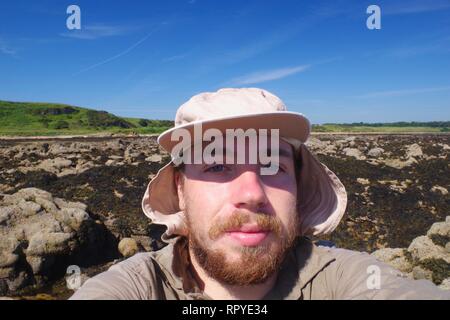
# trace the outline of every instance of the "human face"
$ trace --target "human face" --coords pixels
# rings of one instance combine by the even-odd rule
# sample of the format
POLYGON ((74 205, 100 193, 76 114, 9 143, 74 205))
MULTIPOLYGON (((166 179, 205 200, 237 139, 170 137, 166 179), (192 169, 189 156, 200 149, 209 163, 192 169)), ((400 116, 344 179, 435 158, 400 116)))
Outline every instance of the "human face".
POLYGON ((292 146, 281 140, 279 146, 279 171, 274 175, 260 175, 260 164, 227 164, 219 165, 193 164, 185 165, 183 176, 177 178, 180 207, 185 211, 189 230, 189 248, 194 257, 202 268, 214 279, 228 284, 241 286, 262 283, 278 270, 288 249, 293 245, 298 229, 297 196, 297 184, 292 146))

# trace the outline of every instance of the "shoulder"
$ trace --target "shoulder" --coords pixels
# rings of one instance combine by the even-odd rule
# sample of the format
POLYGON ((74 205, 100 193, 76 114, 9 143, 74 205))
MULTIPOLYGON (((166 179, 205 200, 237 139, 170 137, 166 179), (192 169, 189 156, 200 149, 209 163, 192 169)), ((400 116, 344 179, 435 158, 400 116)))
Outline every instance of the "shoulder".
POLYGON ((70 299, 90 299, 137 300, 154 299, 158 294, 157 289, 161 280, 162 273, 157 260, 171 249, 166 247, 158 251, 153 252, 139 253, 110 267, 108 270, 89 279, 74 294, 70 299))
POLYGON ((315 246, 314 251, 316 254, 325 256, 334 260, 324 270, 324 276, 331 292, 331 296, 340 299, 450 299, 450 293, 442 290, 435 286, 432 282, 425 280, 413 280, 408 278, 405 274, 385 263, 380 261, 368 253, 338 248, 319 247, 315 246))

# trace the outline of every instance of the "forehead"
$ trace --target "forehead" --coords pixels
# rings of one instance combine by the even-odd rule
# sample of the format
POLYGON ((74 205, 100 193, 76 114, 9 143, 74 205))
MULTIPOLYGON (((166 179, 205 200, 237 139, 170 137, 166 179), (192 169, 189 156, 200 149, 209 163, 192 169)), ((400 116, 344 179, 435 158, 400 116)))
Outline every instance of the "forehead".
POLYGON ((184 152, 187 157, 183 156, 183 160, 190 159, 187 161, 182 161, 186 164, 198 164, 206 162, 213 156, 216 160, 223 157, 228 164, 231 159, 235 158, 245 159, 245 163, 253 163, 251 159, 262 159, 263 156, 266 160, 276 161, 291 160, 295 159, 293 146, 282 139, 277 139, 276 143, 268 139, 267 143, 260 144, 258 139, 256 143, 246 139, 244 143, 235 143, 231 144, 225 143, 219 145, 215 145, 210 141, 203 141, 189 147, 189 149, 184 152), (201 157, 201 160, 194 162, 192 159, 201 157))
MULTIPOLYGON (((260 137, 258 135, 258 140, 253 144, 251 140, 245 138, 245 148, 247 149, 254 146, 258 150, 272 150, 272 145, 271 140, 269 137, 264 145, 264 148, 261 148, 259 141, 260 137)), ((284 155, 293 155, 293 146, 281 138, 278 138, 276 147, 284 155)), ((212 141, 203 141, 196 145, 202 145, 202 150, 211 145, 212 141)), ((241 144, 235 141, 230 145, 234 146, 235 150, 241 146, 241 144)), ((228 142, 224 141, 223 143, 224 150, 228 148, 228 142)), ((190 147, 193 148, 193 146, 190 147)))

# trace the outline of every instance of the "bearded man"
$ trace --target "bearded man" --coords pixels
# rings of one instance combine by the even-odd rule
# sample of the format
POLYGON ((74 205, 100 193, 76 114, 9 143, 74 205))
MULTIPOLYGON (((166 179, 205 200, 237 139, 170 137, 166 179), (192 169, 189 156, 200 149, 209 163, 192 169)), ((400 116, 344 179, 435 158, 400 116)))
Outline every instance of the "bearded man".
MULTIPOLYGON (((162 168, 149 184, 142 200, 143 212, 155 223, 168 227, 161 239, 169 245, 157 251, 137 254, 113 266, 107 271, 88 280, 70 299, 350 299, 450 299, 450 293, 439 289, 429 281, 408 279, 398 271, 380 262, 368 254, 318 245, 311 240, 311 236, 319 237, 331 233, 337 226, 345 211, 347 200, 345 188, 335 174, 313 156, 305 145, 311 130, 310 121, 300 113, 289 112, 279 98, 264 90, 255 88, 227 89, 211 93, 202 93, 193 97, 178 109, 174 127, 159 135, 158 143, 172 155, 172 161, 162 168), (241 139, 241 144, 229 143, 230 129, 256 133, 256 139, 241 139), (210 149, 207 141, 219 142, 221 133, 225 141, 210 149), (179 144, 180 136, 190 136, 189 143, 179 144), (276 169, 268 173, 264 170, 269 166, 276 169), (200 126, 200 135, 195 133, 200 126)), ((240 135, 231 138, 235 143, 240 135)))

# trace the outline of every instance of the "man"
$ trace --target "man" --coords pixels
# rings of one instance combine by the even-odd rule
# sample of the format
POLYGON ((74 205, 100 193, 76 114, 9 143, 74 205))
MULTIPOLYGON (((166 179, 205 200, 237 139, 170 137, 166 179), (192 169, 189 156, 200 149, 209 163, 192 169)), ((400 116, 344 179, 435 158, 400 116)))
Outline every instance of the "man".
POLYGON ((334 230, 344 214, 347 200, 345 189, 337 177, 311 154, 304 144, 310 134, 310 123, 302 114, 287 111, 281 99, 266 91, 254 88, 239 89, 222 89, 216 92, 196 95, 178 109, 174 127, 160 135, 158 143, 172 155, 172 161, 158 172, 157 176, 149 183, 142 202, 143 211, 154 223, 166 225, 167 230, 161 239, 169 244, 159 251, 137 254, 89 280, 73 295, 72 299, 383 299, 450 298, 450 293, 441 290, 428 281, 416 281, 407 279, 400 273, 365 253, 319 246, 312 243, 308 235, 322 236, 334 230), (239 144, 233 144, 243 132, 252 132, 239 144), (230 129, 242 129, 230 141, 230 129), (276 169, 268 173, 264 169, 275 164, 276 169), (218 143, 222 132, 227 143, 218 143), (216 149, 207 147, 214 140, 216 149), (180 143, 181 137, 193 138, 180 143), (256 133, 258 140, 251 140, 256 133))

